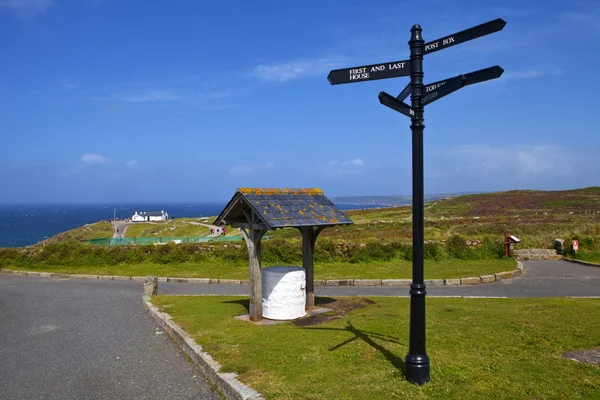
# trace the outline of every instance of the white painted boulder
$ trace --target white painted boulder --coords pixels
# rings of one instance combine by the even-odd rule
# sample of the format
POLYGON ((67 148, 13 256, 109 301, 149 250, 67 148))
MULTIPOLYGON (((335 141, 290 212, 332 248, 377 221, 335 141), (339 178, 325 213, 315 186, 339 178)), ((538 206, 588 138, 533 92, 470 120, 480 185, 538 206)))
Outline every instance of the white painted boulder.
POLYGON ((262 276, 262 299, 263 317, 275 320, 292 320, 306 315, 305 306, 306 301, 305 280, 305 271, 303 268, 294 266, 272 266, 274 267, 263 268, 261 272, 262 276))

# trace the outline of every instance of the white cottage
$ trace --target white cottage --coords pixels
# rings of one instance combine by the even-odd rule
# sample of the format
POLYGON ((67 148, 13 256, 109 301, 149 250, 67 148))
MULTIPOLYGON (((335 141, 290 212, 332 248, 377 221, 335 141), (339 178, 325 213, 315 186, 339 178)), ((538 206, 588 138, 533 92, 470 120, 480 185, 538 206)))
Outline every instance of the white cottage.
POLYGON ((159 212, 142 212, 138 213, 137 210, 131 218, 131 222, 141 222, 164 221, 169 219, 168 214, 162 210, 159 212))

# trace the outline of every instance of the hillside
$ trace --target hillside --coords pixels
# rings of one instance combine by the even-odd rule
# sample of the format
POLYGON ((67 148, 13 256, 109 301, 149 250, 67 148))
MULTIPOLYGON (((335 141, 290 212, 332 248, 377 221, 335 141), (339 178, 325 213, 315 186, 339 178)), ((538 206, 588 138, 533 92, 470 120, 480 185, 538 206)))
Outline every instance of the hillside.
MULTIPOLYGON (((397 206, 410 205, 412 201, 412 195, 390 195, 388 196, 344 196, 332 198, 332 201, 339 204, 375 205, 388 206, 397 206)), ((425 194, 424 197, 425 202, 429 202, 447 198, 451 198, 472 193, 463 193, 435 194, 425 194)))
POLYGON ((101 238, 112 237, 114 231, 111 222, 101 221, 96 223, 87 224, 83 226, 60 233, 49 238, 43 241, 47 244, 74 241, 85 241, 96 238, 101 238))
MULTIPOLYGON (((197 218, 176 218, 163 223, 144 223, 142 222, 129 225, 125 231, 125 237, 178 237, 201 236, 205 236, 210 234, 210 228, 200 224, 199 219, 197 218)), ((202 223, 207 223, 205 217, 202 223)))
MULTIPOLYGON (((471 240, 501 240, 507 231, 522 238, 521 248, 532 247, 551 248, 555 238, 571 239, 578 238, 584 248, 600 248, 600 186, 582 189, 562 191, 542 191, 524 190, 479 194, 473 194, 425 203, 425 240, 443 241, 454 235, 459 235, 471 240)), ((349 226, 326 229, 320 236, 341 241, 365 241, 374 240, 410 242, 412 234, 411 206, 400 207, 346 211, 356 224, 349 226)), ((129 227, 126 233, 126 237, 143 236, 203 236, 208 234, 208 228, 194 224, 193 218, 182 218, 163 224, 139 224, 129 227)), ((71 230, 51 238, 50 242, 70 240, 86 240, 95 237, 112 237, 112 229, 108 223, 103 222, 71 230)), ((297 229, 283 229, 270 233, 275 237, 300 239, 297 229)), ((237 234, 237 230, 229 229, 229 234, 237 234)))
MULTIPOLYGON (((551 248, 555 238, 571 239, 578 238, 592 247, 600 247, 600 187, 561 191, 541 191, 525 190, 467 195, 425 203, 425 240, 444 240, 453 235, 460 235, 468 239, 477 240, 489 239, 500 240, 507 231, 522 238, 521 248, 532 247, 551 248)), ((410 242, 412 235, 411 206, 351 211, 346 212, 354 221, 355 225, 342 228, 326 229, 321 236, 338 238, 342 240, 397 240, 410 242)), ((295 232, 280 232, 277 236, 295 236, 295 232)))

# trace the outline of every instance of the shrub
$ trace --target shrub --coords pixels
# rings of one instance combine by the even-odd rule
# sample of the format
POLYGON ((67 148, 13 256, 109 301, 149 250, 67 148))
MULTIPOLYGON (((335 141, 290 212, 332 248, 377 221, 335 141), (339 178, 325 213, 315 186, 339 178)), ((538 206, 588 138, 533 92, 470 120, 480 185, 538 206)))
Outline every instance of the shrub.
POLYGON ((261 254, 263 263, 280 264, 278 263, 287 264, 297 264, 302 262, 302 253, 301 244, 295 240, 273 239, 262 243, 261 254))
POLYGON ((435 243, 431 242, 432 243, 425 243, 423 250, 424 255, 424 259, 435 260, 437 261, 445 258, 445 254, 444 249, 439 243, 435 243))
POLYGON ((471 251, 469 247, 466 243, 465 239, 457 235, 454 235, 449 238, 446 243, 446 252, 453 258, 463 259, 467 259, 471 258, 471 251))

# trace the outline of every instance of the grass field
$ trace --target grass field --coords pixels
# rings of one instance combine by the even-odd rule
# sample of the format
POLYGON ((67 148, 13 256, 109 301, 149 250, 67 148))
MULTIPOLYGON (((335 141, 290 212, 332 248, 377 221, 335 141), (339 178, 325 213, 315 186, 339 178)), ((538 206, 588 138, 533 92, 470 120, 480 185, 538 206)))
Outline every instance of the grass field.
MULTIPOLYGON (((31 271, 76 274, 142 276, 150 275, 176 277, 196 277, 222 279, 249 279, 249 269, 248 264, 229 262, 214 258, 201 263, 162 264, 150 263, 143 263, 108 265, 55 265, 43 263, 30 265, 23 265, 7 263, 2 263, 2 268, 15 269, 31 271)), ((412 264, 407 261, 400 260, 391 262, 359 263, 327 263, 315 264, 315 279, 411 279, 412 264)), ((425 260, 425 279, 441 279, 458 278, 491 274, 516 269, 516 262, 511 259, 498 259, 494 260, 453 260, 433 261, 425 260)))
POLYGON ((92 224, 88 224, 78 228, 61 233, 45 240, 46 244, 73 241, 83 241, 98 238, 105 238, 113 236, 114 230, 111 222, 104 221, 94 223, 92 224))
MULTIPOLYGON (((514 191, 469 195, 440 200, 425 204, 425 240, 443 241, 456 234, 469 240, 482 239, 502 240, 506 231, 519 237, 522 241, 516 248, 553 248, 554 238, 563 238, 569 252, 571 239, 580 239, 580 248, 600 252, 600 186, 591 188, 563 191, 514 191)), ((349 211, 345 212, 354 220, 354 225, 327 229, 322 233, 321 237, 347 241, 396 240, 410 242, 412 237, 411 206, 379 209, 349 211)), ((299 237, 297 230, 287 229, 274 232, 273 237, 299 237)))
POLYGON ((197 218, 178 218, 176 219, 172 219, 166 222, 154 223, 145 223, 141 222, 129 225, 125 231, 125 237, 178 237, 201 236, 205 236, 210 234, 210 229, 206 226, 194 224, 189 222, 197 222, 197 218))
MULTIPOLYGON (((600 367, 576 362, 562 357, 563 352, 600 347, 600 299, 483 299, 431 298, 427 300, 427 336, 428 354, 431 360, 431 382, 420 388, 402 379, 403 360, 408 350, 409 299, 372 297, 374 304, 364 304, 366 300, 345 300, 347 309, 352 303, 362 302, 366 307, 353 310, 337 319, 313 326, 295 326, 290 323, 273 326, 257 326, 232 318, 247 312, 247 297, 183 297, 159 296, 151 300, 176 321, 223 366, 223 372, 238 372, 241 381, 256 389, 268 399, 383 399, 600 399, 600 367)), ((317 298, 318 302, 324 306, 336 304, 329 298, 317 298)))
MULTIPOLYGON (((555 238, 565 239, 566 250, 570 251, 571 239, 579 239, 581 250, 600 254, 600 186, 582 189, 562 191, 514 191, 469 195, 435 201, 425 205, 425 240, 444 241, 457 234, 468 240, 478 240, 489 239, 501 242, 506 231, 519 237, 522 241, 516 248, 552 248, 555 238)), ((412 236, 411 207, 397 207, 393 208, 350 211, 345 212, 354 220, 354 225, 329 228, 323 231, 320 238, 343 241, 364 243, 369 240, 411 242, 412 236)), ((164 224, 142 224, 130 226, 125 234, 129 237, 152 236, 201 236, 209 234, 208 228, 188 223, 195 218, 179 218, 164 224)), ((60 241, 91 237, 96 233, 95 228, 84 227, 55 236, 49 241, 60 241)), ((298 229, 283 229, 268 233, 275 238, 300 238, 298 229)), ((100 238, 113 235, 109 224, 100 223, 97 234, 100 238)), ((239 234, 237 230, 229 227, 228 234, 239 234)), ((207 220, 212 223, 213 218, 207 220)))

